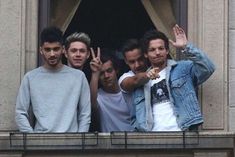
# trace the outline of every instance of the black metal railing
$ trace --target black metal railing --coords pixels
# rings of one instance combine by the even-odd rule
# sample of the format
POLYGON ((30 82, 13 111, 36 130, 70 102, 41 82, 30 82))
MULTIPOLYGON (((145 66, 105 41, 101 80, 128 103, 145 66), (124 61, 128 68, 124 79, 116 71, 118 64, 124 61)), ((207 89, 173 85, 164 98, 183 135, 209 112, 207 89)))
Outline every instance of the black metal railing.
POLYGON ((53 149, 60 150, 60 149, 67 150, 73 149, 74 150, 83 150, 87 148, 100 149, 115 149, 119 148, 128 149, 144 147, 145 148, 152 148, 157 146, 159 148, 186 148, 188 144, 190 146, 199 144, 199 132, 113 132, 105 134, 101 134, 97 132, 93 133, 88 132, 80 133, 29 133, 11 132, 9 136, 10 148, 16 150, 55 150, 53 149), (105 145, 103 147, 100 145, 105 145))
POLYGON ((166 148, 172 148, 175 146, 179 146, 183 148, 184 148, 188 145, 192 146, 193 145, 198 145, 199 143, 199 134, 197 131, 193 132, 192 131, 188 132, 183 131, 185 132, 145 132, 141 133, 129 132, 111 132, 110 137, 112 146, 113 145, 120 145, 124 146, 125 149, 132 148, 134 147, 132 146, 139 146, 143 145, 148 146, 158 146, 166 148))
POLYGON ((14 132, 10 134, 9 138, 10 142, 10 146, 12 149, 23 150, 37 150, 44 149, 42 150, 61 149, 85 149, 85 147, 90 146, 97 146, 98 144, 98 134, 97 132, 93 133, 86 132, 82 133, 26 133, 14 132))

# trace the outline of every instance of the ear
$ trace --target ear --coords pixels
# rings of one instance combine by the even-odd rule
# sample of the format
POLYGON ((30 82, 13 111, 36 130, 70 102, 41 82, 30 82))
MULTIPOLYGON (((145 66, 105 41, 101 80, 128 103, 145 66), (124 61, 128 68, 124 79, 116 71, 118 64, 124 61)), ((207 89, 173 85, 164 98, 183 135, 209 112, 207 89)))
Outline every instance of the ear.
POLYGON ((41 55, 43 55, 42 48, 40 45, 40 50, 39 50, 41 55))
POLYGON ((116 74, 116 77, 118 77, 120 72, 120 70, 118 69, 114 69, 116 74))
POLYGON ((124 56, 124 61, 128 66, 128 63, 125 57, 124 56))
POLYGON ((167 51, 167 54, 169 54, 169 49, 165 51, 167 51))
POLYGON ((88 51, 87 60, 90 56, 90 48, 88 51))
POLYGON ((62 50, 62 54, 65 54, 65 47, 63 45, 62 50))
POLYGON ((68 57, 68 53, 65 49, 64 51, 64 54, 67 59, 68 57))
POLYGON ((144 53, 144 56, 147 60, 148 58, 148 57, 147 53, 144 53))

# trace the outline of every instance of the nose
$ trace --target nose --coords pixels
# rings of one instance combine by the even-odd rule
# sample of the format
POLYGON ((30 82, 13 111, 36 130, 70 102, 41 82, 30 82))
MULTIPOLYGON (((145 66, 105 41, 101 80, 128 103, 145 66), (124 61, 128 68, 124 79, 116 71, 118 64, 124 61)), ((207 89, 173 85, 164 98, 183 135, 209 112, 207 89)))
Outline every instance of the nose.
POLYGON ((135 66, 137 69, 140 65, 138 61, 135 62, 135 66))
POLYGON ((81 52, 80 54, 80 51, 77 51, 76 54, 76 56, 80 56, 81 52))
POLYGON ((158 50, 156 47, 155 52, 156 54, 160 54, 159 48, 158 50))
POLYGON ((49 56, 54 56, 55 54, 55 52, 52 48, 49 53, 51 55, 49 56))
POLYGON ((104 76, 105 78, 109 77, 109 73, 108 72, 104 72, 104 76))

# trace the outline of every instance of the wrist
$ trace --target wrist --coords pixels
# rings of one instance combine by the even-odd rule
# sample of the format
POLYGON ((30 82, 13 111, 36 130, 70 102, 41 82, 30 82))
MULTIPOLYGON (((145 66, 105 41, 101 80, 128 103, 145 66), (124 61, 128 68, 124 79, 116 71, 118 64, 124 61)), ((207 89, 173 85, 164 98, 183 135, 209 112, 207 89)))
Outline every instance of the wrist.
POLYGON ((187 52, 187 44, 185 45, 182 47, 181 47, 180 51, 183 53, 187 52))

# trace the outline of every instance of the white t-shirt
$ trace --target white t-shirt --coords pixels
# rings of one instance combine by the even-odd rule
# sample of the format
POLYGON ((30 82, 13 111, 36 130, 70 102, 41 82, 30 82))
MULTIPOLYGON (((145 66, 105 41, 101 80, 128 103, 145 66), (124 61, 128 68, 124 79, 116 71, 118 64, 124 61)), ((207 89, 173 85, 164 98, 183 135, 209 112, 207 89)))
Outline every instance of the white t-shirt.
POLYGON ((150 80, 151 90, 151 101, 153 116, 154 121, 154 125, 152 131, 181 131, 181 130, 178 126, 177 122, 176 121, 176 117, 174 114, 173 109, 173 105, 170 101, 169 96, 169 94, 166 83, 166 71, 164 68, 163 70, 159 72, 160 78, 154 79, 155 80, 150 80))
POLYGON ((101 130, 102 132, 121 131, 133 131, 134 129, 131 125, 131 120, 130 122, 131 115, 130 117, 131 110, 131 106, 124 97, 125 97, 123 92, 114 93, 108 93, 101 89, 99 89, 98 92, 98 96, 97 98, 99 111, 100 117, 101 130))
POLYGON ((119 78, 118 83, 120 87, 121 91, 126 92, 124 93, 128 93, 128 92, 122 89, 120 85, 122 81, 128 77, 132 77, 136 75, 130 70, 131 71, 129 71, 125 73, 119 78))

